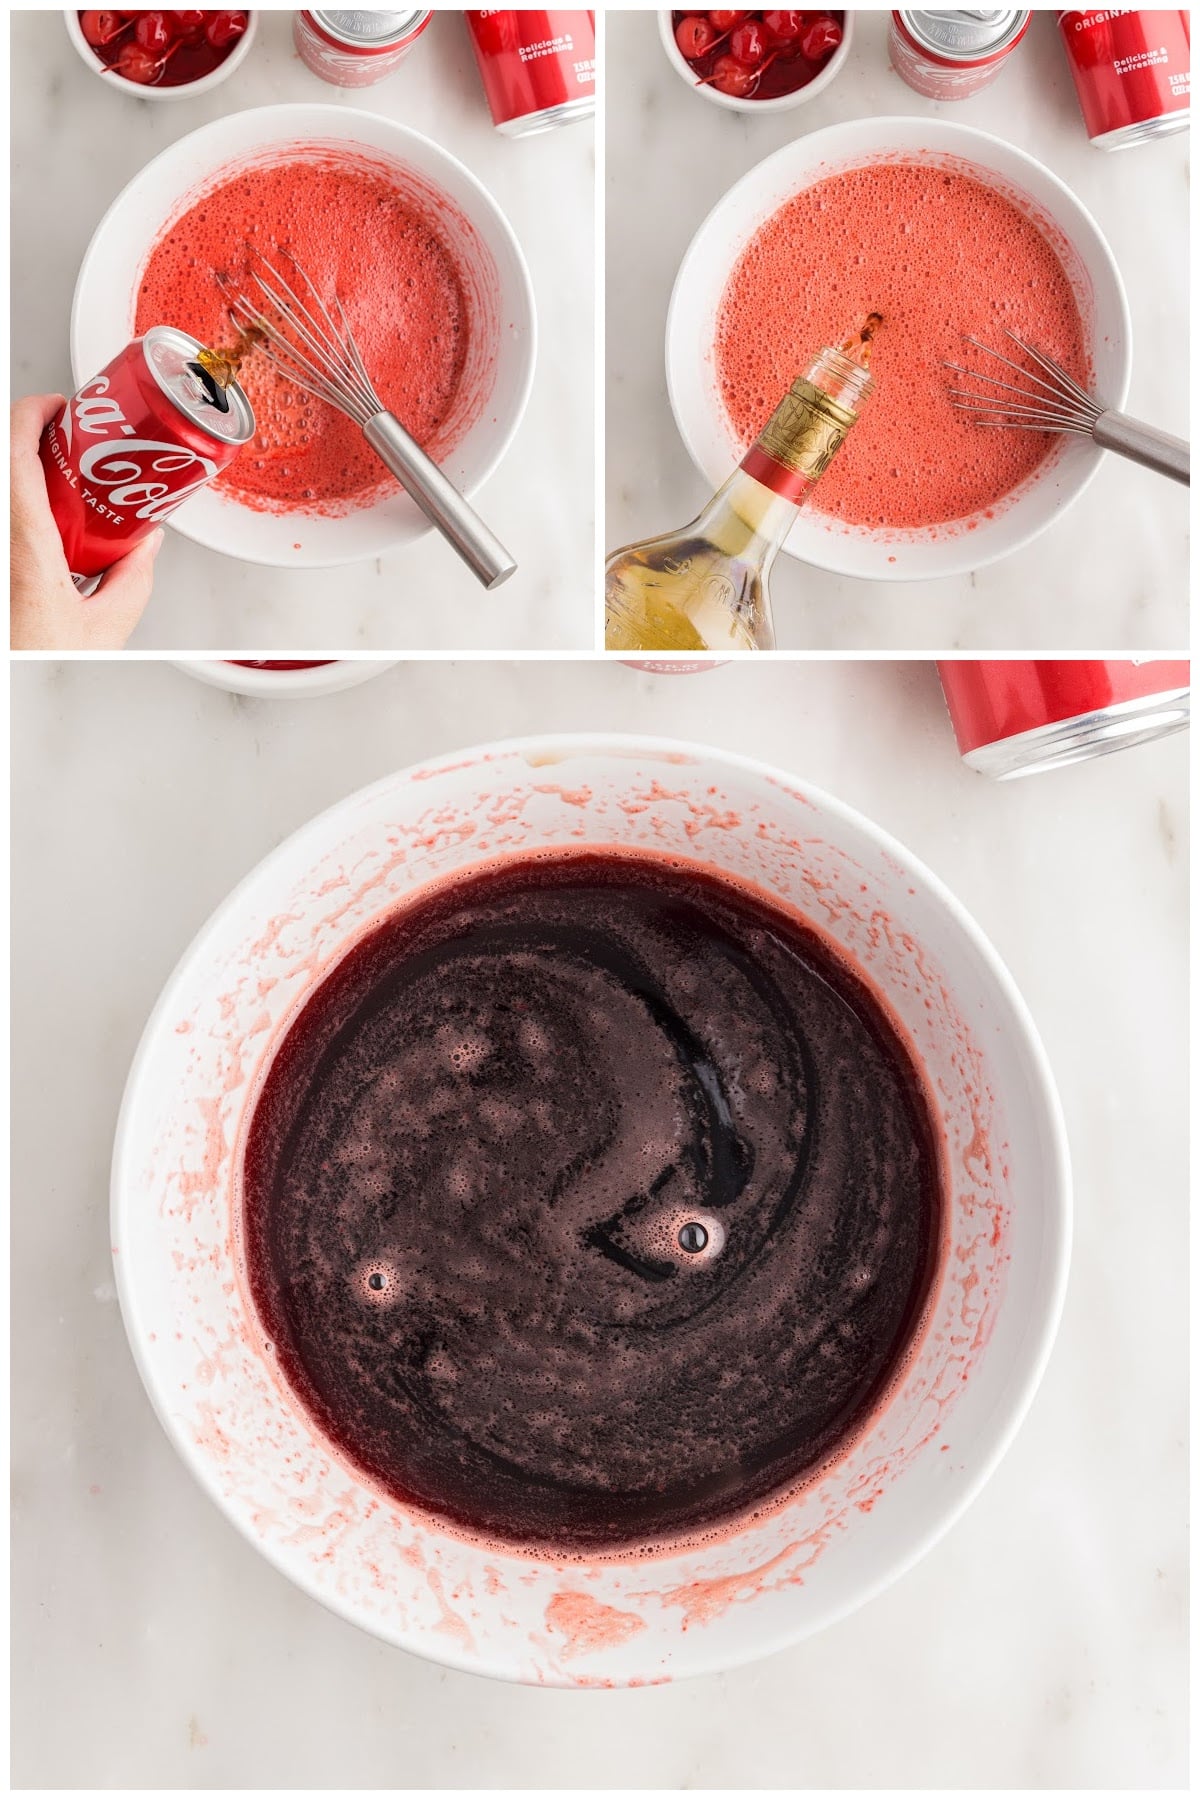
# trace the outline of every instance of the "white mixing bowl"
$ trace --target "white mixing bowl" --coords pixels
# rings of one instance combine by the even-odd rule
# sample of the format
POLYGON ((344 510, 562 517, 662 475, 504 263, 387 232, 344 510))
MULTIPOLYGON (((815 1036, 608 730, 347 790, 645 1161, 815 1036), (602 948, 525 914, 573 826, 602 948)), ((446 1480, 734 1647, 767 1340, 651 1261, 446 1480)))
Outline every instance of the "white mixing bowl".
POLYGON ((205 925, 165 987, 134 1060, 120 1117, 113 1164, 112 1239, 120 1300, 134 1355, 162 1424, 202 1486, 251 1542, 304 1591, 385 1640, 464 1670, 569 1686, 650 1683, 735 1665, 789 1644, 858 1606, 910 1566, 949 1527, 997 1464, 1038 1384, 1057 1324, 1069 1251, 1069 1173, 1058 1100, 1039 1040, 1013 982, 976 926, 936 878, 868 820, 783 772, 701 746, 633 738, 568 736, 493 744, 400 772, 348 798, 301 829, 254 870, 205 925), (267 1354, 234 1248, 242 1141, 260 1076, 302 999, 370 924, 427 882, 483 862, 558 846, 620 845, 728 871, 792 905, 859 963, 911 1041, 941 1125, 948 1207, 941 1266, 927 1321, 890 1401, 830 1472, 774 1511, 701 1549, 665 1550, 611 1562, 483 1546, 382 1495, 315 1429, 267 1354))
MULTIPOLYGON (((96 228, 77 279, 71 322, 71 356, 76 385, 93 376, 133 335, 137 283, 147 255, 165 225, 233 164, 291 144, 338 144, 395 163, 398 182, 435 209, 465 277, 472 322, 471 348, 456 404, 470 408, 475 420, 442 460, 448 476, 467 494, 473 494, 497 467, 518 428, 532 384, 536 331, 529 270, 511 228, 492 197, 463 165, 431 140, 384 117, 334 105, 304 103, 249 110, 217 120, 170 145, 127 185, 96 228)), ((168 522, 191 540, 250 562, 285 568, 324 567, 380 557, 426 534, 432 528, 407 494, 398 494, 338 517, 257 512, 209 487, 188 501, 168 522)))
MULTIPOLYGON (((720 199, 696 233, 680 266, 670 303, 665 336, 669 399, 682 437, 694 461, 714 489, 727 478, 743 454, 721 396, 713 348, 721 301, 734 265, 757 230, 793 196, 824 178, 884 157, 955 166, 1001 192, 1041 226, 1060 258, 1075 292, 1093 365, 1095 391, 1110 407, 1121 408, 1128 390, 1131 364, 1131 329, 1124 287, 1113 256, 1094 219, 1061 181, 1032 157, 986 132, 938 118, 882 117, 848 121, 798 138, 756 166, 720 199)), ((799 513, 785 545, 787 553, 837 574, 883 580, 910 580, 963 574, 1013 552, 1051 525, 1090 482, 1104 454, 1088 440, 1063 437, 1031 478, 1010 498, 972 519, 971 529, 875 532, 850 528, 809 508, 799 513)))

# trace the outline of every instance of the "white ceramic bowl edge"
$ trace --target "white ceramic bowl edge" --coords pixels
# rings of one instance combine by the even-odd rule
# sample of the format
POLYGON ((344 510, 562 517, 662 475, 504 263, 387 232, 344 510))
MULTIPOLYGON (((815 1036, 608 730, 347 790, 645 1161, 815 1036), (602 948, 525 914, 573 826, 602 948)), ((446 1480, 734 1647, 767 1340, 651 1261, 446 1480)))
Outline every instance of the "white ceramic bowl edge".
POLYGON ((202 930, 164 989, 131 1069, 114 1148, 112 1229, 119 1294, 137 1362, 165 1428, 203 1486, 251 1542, 308 1593, 386 1640, 474 1672, 569 1686, 655 1681, 733 1666, 818 1630, 876 1593, 927 1550, 977 1492, 1013 1435, 1038 1383, 1058 1323, 1069 1247, 1069 1174, 1061 1114, 1044 1053, 1022 1001, 994 950, 942 884, 876 825, 783 771, 688 743, 570 735, 479 746, 391 776, 313 819, 254 870, 202 930), (421 885, 492 856, 578 842, 586 840, 691 857, 784 894, 860 962, 912 1039, 939 1102, 953 1202, 938 1300, 900 1391, 836 1468, 779 1510, 703 1549, 598 1564, 483 1549, 385 1501, 324 1445, 268 1365, 228 1268, 239 1134, 260 1064, 307 988, 376 917, 421 885), (897 930, 879 933, 880 908, 897 930), (975 1335, 963 1351, 964 1317, 975 1335))
MULTIPOLYGON (((1124 286, 1114 258, 1095 220, 1062 182, 1028 154, 990 134, 940 118, 895 116, 852 120, 801 136, 758 164, 717 202, 692 239, 675 280, 666 323, 666 368, 669 399, 677 425, 691 457, 714 489, 726 479, 742 455, 721 397, 712 349, 725 284, 744 249, 761 225, 796 192, 840 170, 898 156, 963 167, 1022 203, 1043 224, 1071 279, 1090 344, 1096 389, 1113 408, 1122 407, 1131 373, 1131 327, 1124 286)), ((867 532, 847 528, 810 507, 799 513, 785 546, 787 553, 835 574, 895 582, 966 574, 1027 544, 1056 521, 1092 480, 1104 454, 1087 439, 1061 441, 1029 482, 986 514, 936 531, 867 532)))
MULTIPOLYGON (((454 238, 472 299, 478 347, 463 378, 472 396, 473 421, 440 460, 449 478, 469 496, 478 490, 507 454, 531 392, 536 354, 536 316, 530 274, 515 233, 493 198, 466 166, 427 137, 380 115, 326 103, 289 103, 230 114, 169 145, 126 186, 96 228, 77 277, 71 320, 71 360, 77 384, 95 374, 132 337, 136 278, 162 228, 198 190, 231 165, 275 153, 289 145, 346 144, 350 151, 394 162, 423 198, 443 207, 444 227, 454 238)), ((251 510, 210 487, 191 498, 168 523, 195 542, 252 563, 285 568, 321 568, 385 556, 433 529, 412 500, 402 493, 338 516, 251 510)))

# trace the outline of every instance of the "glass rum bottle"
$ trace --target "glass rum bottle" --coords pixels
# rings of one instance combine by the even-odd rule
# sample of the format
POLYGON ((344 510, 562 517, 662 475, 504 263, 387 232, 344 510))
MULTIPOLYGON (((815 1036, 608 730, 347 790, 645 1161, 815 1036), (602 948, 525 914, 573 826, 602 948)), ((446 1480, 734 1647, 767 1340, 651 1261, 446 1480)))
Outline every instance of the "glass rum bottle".
POLYGON ((882 318, 875 313, 839 349, 825 348, 794 383, 739 466, 696 519, 678 530, 619 549, 606 560, 605 645, 608 650, 694 652, 759 650, 775 648, 768 589, 768 574, 797 514, 844 441, 873 385, 869 372, 870 346, 882 318))

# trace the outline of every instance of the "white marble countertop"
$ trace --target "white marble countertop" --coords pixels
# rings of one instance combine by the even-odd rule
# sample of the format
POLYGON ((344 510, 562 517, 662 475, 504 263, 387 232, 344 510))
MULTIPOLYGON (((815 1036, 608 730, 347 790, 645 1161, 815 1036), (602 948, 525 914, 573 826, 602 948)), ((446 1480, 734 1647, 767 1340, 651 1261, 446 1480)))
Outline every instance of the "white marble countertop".
MULTIPOLYGON (((1187 433, 1188 137, 1184 134, 1112 155, 1089 145, 1052 17, 1043 12, 995 84, 964 102, 934 103, 914 92, 888 67, 886 10, 859 10, 848 64, 823 94, 796 110, 761 117, 727 112, 688 91, 663 54, 653 11, 606 14, 607 550, 693 518, 710 491, 679 437, 665 390, 664 341, 667 305, 678 267, 696 230, 716 202, 749 169, 798 135, 851 118, 885 114, 943 117, 1001 135, 1047 164, 1082 200, 1107 236, 1127 285, 1135 345, 1129 411, 1182 435, 1187 433)), ((1033 545, 969 576, 933 582, 879 583, 841 578, 783 556, 770 577, 780 648, 1034 651, 1048 653, 1177 648, 1187 646, 1187 491, 1109 456, 1085 495, 1033 545)))
POLYGON ((519 560, 518 574, 488 596, 435 534, 385 559, 332 570, 286 571, 258 568, 202 548, 171 532, 157 563, 154 598, 132 643, 135 648, 301 654, 311 651, 588 649, 594 641, 594 431, 592 382, 578 380, 580 361, 590 370, 594 328, 594 128, 590 122, 515 142, 492 127, 464 23, 456 14, 436 17, 399 70, 374 87, 352 91, 328 85, 306 69, 291 46, 291 10, 261 12, 257 39, 244 65, 211 94, 166 105, 115 92, 87 71, 68 39, 60 12, 12 14, 12 391, 71 391, 68 326, 76 275, 94 227, 125 184, 165 146, 226 113, 287 101, 331 103, 383 114, 432 136, 476 172, 508 216, 529 263, 538 315, 539 351, 533 394, 522 425, 500 468, 478 493, 479 507, 519 560))
POLYGON ((1186 1785, 1187 739, 1180 737, 1021 783, 997 786, 960 765, 928 664, 777 663, 673 679, 603 663, 401 664, 351 692, 309 701, 249 701, 203 686, 159 662, 14 665, 13 962, 13 1782, 18 1787, 1148 1787, 1186 1785), (196 1487, 156 1422, 130 1356, 114 1296, 107 1221, 108 1162, 119 1097, 136 1040, 163 981, 206 915, 265 852, 320 808, 404 763, 497 736, 541 730, 620 729, 695 738, 771 760, 835 792, 895 833, 951 886, 994 941, 1029 1001, 1061 1085, 1077 1181, 1076 1247, 1064 1321, 1044 1385, 1005 1462, 965 1517, 917 1568, 858 1614, 789 1652, 731 1674, 663 1689, 600 1693, 524 1690, 457 1674, 383 1646, 304 1598, 247 1545, 196 1487))

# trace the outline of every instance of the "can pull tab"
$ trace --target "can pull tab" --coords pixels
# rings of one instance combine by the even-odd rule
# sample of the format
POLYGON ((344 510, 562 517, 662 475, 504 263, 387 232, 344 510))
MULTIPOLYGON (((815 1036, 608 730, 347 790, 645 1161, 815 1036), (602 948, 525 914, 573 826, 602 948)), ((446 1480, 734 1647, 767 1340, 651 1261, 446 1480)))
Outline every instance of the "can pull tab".
POLYGON ((187 371, 195 376, 203 388, 206 402, 222 413, 229 413, 230 403, 225 387, 216 379, 215 375, 200 362, 194 360, 186 365, 187 371))

